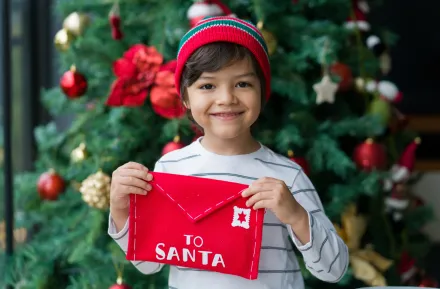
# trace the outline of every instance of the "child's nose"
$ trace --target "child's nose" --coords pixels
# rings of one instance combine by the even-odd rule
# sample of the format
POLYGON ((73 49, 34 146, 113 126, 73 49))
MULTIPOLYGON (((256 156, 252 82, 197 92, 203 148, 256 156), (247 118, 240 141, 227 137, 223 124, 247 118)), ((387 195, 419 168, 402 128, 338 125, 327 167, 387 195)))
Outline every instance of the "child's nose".
POLYGON ((236 104, 238 101, 233 89, 229 88, 225 88, 220 91, 216 101, 218 105, 225 105, 236 104))

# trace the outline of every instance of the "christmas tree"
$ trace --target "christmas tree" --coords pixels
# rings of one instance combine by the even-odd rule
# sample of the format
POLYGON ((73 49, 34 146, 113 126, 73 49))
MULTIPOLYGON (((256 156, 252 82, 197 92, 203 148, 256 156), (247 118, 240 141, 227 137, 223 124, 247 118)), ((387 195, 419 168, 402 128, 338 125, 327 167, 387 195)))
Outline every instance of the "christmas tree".
MULTIPOLYGON (((56 11, 66 19, 55 37, 63 73, 59 86, 43 92, 41 101, 53 116, 74 113, 76 117, 68 131, 59 131, 54 123, 43 124, 34 131, 39 153, 34 170, 15 177, 16 239, 16 251, 0 281, 21 288, 106 288, 122 280, 133 288, 167 288, 167 268, 154 275, 144 276, 135 269, 107 233, 110 179, 112 171, 128 161, 135 161, 152 168, 161 155, 186 145, 201 134, 186 116, 175 90, 173 79, 173 64, 180 39, 194 23, 206 16, 232 14, 255 23, 262 30, 269 49, 272 68, 272 96, 255 127, 255 137, 270 148, 295 160, 309 176, 319 192, 327 213, 350 248, 350 266, 344 278, 337 284, 325 284, 316 279, 303 267, 303 274, 309 288, 352 288, 371 285, 419 284, 426 281, 415 264, 426 252, 429 242, 419 230, 430 217, 430 211, 409 193, 415 149, 419 141, 416 135, 405 130, 405 119, 394 106, 402 95, 394 84, 385 78, 390 68, 387 47, 393 43, 393 34, 371 27, 368 18, 369 9, 381 9, 372 3, 346 0, 283 0, 275 1, 247 0, 212 1, 199 2, 175 0, 79 0, 57 2, 56 11)), ((130 288, 118 283, 115 288, 130 288)))

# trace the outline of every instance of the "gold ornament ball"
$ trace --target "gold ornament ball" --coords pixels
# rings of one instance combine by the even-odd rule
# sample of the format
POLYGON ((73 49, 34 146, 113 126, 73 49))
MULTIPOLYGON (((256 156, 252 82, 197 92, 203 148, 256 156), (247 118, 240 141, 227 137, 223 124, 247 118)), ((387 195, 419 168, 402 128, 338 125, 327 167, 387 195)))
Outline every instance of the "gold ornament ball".
POLYGON ((88 153, 86 149, 85 143, 81 143, 80 145, 71 152, 71 158, 72 162, 80 162, 86 159, 88 155, 88 153))
POLYGON ((104 210, 108 208, 110 204, 110 190, 111 180, 109 176, 100 170, 96 173, 86 178, 82 183, 80 189, 81 194, 82 192, 82 199, 91 207, 99 209, 104 210))
POLYGON ((54 38, 54 42, 55 46, 59 51, 63 52, 69 49, 69 48, 71 44, 74 40, 74 35, 65 29, 63 28, 57 32, 54 38))
POLYGON ((266 42, 268 49, 269 55, 271 55, 276 51, 277 47, 277 40, 274 35, 270 32, 266 30, 261 30, 262 34, 266 42))
POLYGON ((84 31, 89 24, 90 22, 90 17, 86 14, 77 12, 73 12, 67 16, 63 22, 63 28, 75 36, 78 36, 82 35, 84 31))
POLYGON ((359 77, 355 79, 355 84, 356 90, 360 92, 364 92, 365 91, 366 81, 364 78, 359 77))
POLYGON ((260 21, 257 25, 258 28, 261 32, 266 43, 268 49, 269 55, 271 55, 276 51, 277 47, 277 40, 275 36, 270 32, 264 29, 263 27, 263 23, 260 21))

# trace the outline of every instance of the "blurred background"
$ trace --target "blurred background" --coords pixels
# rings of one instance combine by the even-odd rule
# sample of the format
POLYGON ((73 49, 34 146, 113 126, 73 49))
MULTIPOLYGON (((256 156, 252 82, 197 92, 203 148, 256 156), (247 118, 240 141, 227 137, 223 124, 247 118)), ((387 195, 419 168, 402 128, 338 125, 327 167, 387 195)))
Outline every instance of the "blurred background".
MULTIPOLYGON (((181 147, 200 135, 183 116, 173 95, 146 90, 141 102, 131 107, 125 101, 110 106, 108 96, 125 95, 112 86, 118 77, 113 73, 113 63, 136 43, 156 47, 166 63, 174 59, 179 39, 192 25, 189 11, 196 1, 158 0, 58 0, 2 0, 0 7, 0 55, 1 161, 2 169, 0 193, 0 275, 0 288, 109 288, 122 274, 123 256, 106 234, 108 179, 98 174, 101 170, 107 177, 119 164, 135 159, 151 165, 162 153, 181 147), (10 135, 10 151, 4 151, 4 128, 10 135), (49 189, 42 188, 41 177, 44 173, 51 184, 49 189), (4 175, 11 177, 12 185, 4 189, 4 175), (8 168, 3 167, 6 152, 11 159, 8 168), (98 182, 100 186, 87 184, 86 180, 98 182), (14 247, 7 248, 8 236, 14 247), (5 110, 11 114, 5 123, 5 110)), ((373 226, 361 237, 363 244, 373 243, 378 252, 394 263, 382 272, 372 263, 376 273, 384 276, 385 284, 437 287, 440 281, 440 101, 439 95, 440 39, 435 22, 440 13, 440 1, 418 1, 283 0, 276 4, 263 1, 230 0, 223 2, 238 16, 264 25, 266 42, 274 49, 271 59, 275 72, 274 83, 275 97, 262 122, 259 137, 276 151, 290 157, 311 171, 309 176, 317 186, 334 222, 344 229, 340 218, 348 204, 357 203, 360 213, 375 219, 371 210, 360 205, 366 198, 380 201, 389 220, 389 229, 373 226), (314 86, 322 77, 323 68, 329 69, 334 81, 340 85, 335 102, 316 104, 314 86), (338 144, 333 151, 311 141, 324 132, 338 144), (361 106, 363 99, 354 100, 354 94, 369 94, 367 102, 377 101, 376 96, 387 100, 386 104, 361 106), (365 116, 378 117, 380 129, 364 126, 365 116), (368 146, 368 138, 387 147, 386 154, 368 146), (403 167, 411 174, 402 179, 392 174, 403 167), (348 24, 356 20, 368 24, 371 29, 357 28, 348 24), (331 44, 328 53, 316 48, 329 40, 331 44), (315 136, 304 134, 310 127, 316 128, 315 136), (393 235, 384 242, 376 235, 393 235), (325 131, 324 122, 334 128, 333 132, 325 131), (355 193, 353 188, 360 184, 364 191, 355 193), (340 169, 330 169, 334 163, 342 163, 340 169), (393 150, 389 149, 392 142, 398 143, 393 150), (336 187, 340 189, 339 197, 335 198, 336 187), (356 135, 352 130, 364 132, 356 135)), ((155 277, 143 277, 127 264, 123 272, 125 282, 134 288, 166 288, 166 271, 155 277)), ((340 284, 320 284, 304 271, 309 288, 349 288, 378 284, 356 275, 356 267, 352 267, 340 284)))

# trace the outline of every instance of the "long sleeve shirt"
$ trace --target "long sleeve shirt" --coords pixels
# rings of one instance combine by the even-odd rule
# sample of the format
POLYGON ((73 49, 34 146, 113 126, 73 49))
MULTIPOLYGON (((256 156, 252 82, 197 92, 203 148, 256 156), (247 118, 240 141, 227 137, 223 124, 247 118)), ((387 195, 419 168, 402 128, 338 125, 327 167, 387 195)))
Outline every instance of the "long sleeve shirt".
MULTIPOLYGON (((316 277, 327 282, 338 282, 346 272, 349 260, 348 248, 343 241, 337 234, 333 225, 326 215, 319 197, 312 183, 297 164, 287 158, 276 153, 262 145, 258 151, 249 154, 229 156, 215 154, 206 150, 198 140, 184 148, 171 152, 163 156, 156 164, 155 171, 194 176, 207 177, 214 179, 236 182, 250 185, 254 181, 263 177, 270 177, 279 179, 284 181, 300 205, 308 212, 310 233, 310 241, 303 245, 297 238, 289 225, 283 224, 273 213, 268 210, 264 218, 262 244, 260 256, 259 274, 257 280, 250 280, 231 275, 176 266, 170 268, 169 289, 225 289, 240 289, 244 288, 263 289, 304 289, 304 282, 296 255, 291 244, 293 243, 302 255, 307 269, 316 277)), ((117 233, 110 215, 108 233, 119 245, 123 251, 127 252, 128 236, 128 221, 121 231, 117 233)), ((141 272, 145 274, 153 274, 162 270, 163 264, 151 262, 136 261, 132 263, 141 272)))

